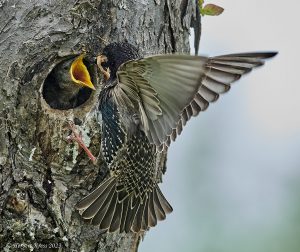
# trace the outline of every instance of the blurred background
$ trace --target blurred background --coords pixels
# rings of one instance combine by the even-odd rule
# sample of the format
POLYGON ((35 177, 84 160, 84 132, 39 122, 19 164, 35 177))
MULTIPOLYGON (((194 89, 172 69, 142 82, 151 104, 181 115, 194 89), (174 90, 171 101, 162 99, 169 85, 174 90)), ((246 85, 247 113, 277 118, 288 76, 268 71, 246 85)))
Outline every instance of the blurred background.
POLYGON ((210 252, 300 252, 300 87, 298 73, 300 67, 298 61, 300 41, 299 33, 300 15, 300 2, 295 0, 280 1, 260 0, 211 0, 210 2, 222 6, 226 11, 219 17, 202 17, 202 30, 200 53, 211 56, 220 54, 250 51, 274 50, 279 51, 279 55, 235 84, 229 93, 222 97, 205 112, 201 114, 195 119, 190 121, 177 141, 171 145, 168 158, 168 169, 161 187, 166 197, 174 208, 174 212, 163 222, 148 232, 140 246, 139 252, 168 251, 210 252))

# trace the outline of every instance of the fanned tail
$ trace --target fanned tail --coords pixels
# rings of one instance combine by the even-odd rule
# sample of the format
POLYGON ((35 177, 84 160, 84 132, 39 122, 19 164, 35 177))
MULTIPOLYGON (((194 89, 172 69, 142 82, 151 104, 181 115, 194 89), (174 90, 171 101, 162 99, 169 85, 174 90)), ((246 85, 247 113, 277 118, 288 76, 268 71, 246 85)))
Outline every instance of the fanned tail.
POLYGON ((110 232, 114 232, 119 230, 119 232, 136 232, 145 231, 152 227, 156 226, 157 222, 166 218, 166 214, 171 213, 173 209, 165 198, 157 185, 155 185, 153 189, 144 193, 142 199, 139 195, 135 195, 134 192, 124 197, 126 192, 125 188, 122 189, 117 183, 117 178, 112 177, 102 182, 94 191, 77 203, 76 207, 80 212, 83 218, 90 220, 93 225, 99 225, 101 229, 110 232))

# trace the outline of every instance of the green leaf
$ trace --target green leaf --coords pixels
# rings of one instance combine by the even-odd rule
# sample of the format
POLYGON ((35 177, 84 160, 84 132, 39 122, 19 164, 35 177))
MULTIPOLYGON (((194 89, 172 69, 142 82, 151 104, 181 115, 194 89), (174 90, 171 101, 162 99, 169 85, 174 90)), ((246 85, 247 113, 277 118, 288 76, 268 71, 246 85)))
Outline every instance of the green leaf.
MULTIPOLYGON (((201 15, 217 16, 221 14, 224 10, 223 8, 214 4, 208 4, 203 7, 203 9, 200 5, 200 10, 201 15)), ((204 0, 199 0, 199 5, 200 3, 200 1, 203 3, 203 1, 204 0)))
POLYGON ((201 11, 204 1, 205 0, 198 0, 198 3, 201 11))

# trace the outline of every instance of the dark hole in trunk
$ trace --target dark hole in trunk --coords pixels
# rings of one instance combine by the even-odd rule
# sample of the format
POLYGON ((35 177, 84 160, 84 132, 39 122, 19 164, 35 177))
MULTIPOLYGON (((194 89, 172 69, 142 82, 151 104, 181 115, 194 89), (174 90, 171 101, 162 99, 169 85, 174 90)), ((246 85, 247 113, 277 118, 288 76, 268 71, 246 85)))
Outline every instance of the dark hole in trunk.
MULTIPOLYGON (((65 110, 72 109, 80 106, 84 104, 90 97, 93 91, 92 89, 84 87, 79 88, 78 84, 75 84, 70 81, 69 86, 70 84, 69 91, 63 88, 59 85, 59 81, 57 79, 57 68, 62 68, 64 63, 70 60, 70 56, 67 59, 62 61, 56 65, 46 78, 43 85, 42 91, 42 95, 45 100, 50 107, 54 109, 65 110)), ((92 65, 84 59, 83 61, 90 73, 92 72, 92 65)), ((93 83, 95 78, 93 74, 91 74, 91 78, 93 83)), ((66 72, 69 73, 69 69, 66 69, 66 72)), ((75 59, 75 57, 71 57, 71 59, 75 59)))

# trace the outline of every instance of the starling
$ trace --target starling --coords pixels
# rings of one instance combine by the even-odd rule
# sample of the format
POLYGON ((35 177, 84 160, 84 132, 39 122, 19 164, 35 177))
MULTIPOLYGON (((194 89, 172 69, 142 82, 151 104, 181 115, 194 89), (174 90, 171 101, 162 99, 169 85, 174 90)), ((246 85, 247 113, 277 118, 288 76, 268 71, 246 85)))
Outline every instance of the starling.
POLYGON ((86 66, 83 61, 84 57, 84 53, 74 59, 74 57, 70 59, 64 61, 60 63, 55 67, 46 80, 43 91, 43 95, 49 106, 55 109, 71 109, 77 106, 80 98, 82 98, 81 94, 83 90, 89 89, 92 90, 96 90, 91 80, 90 74, 86 66))
POLYGON ((112 43, 105 47, 101 56, 97 57, 97 62, 106 79, 99 98, 99 109, 102 115, 102 151, 110 172, 106 179, 92 192, 80 201, 76 206, 84 219, 90 220, 92 224, 99 225, 102 230, 110 232, 138 232, 147 230, 156 225, 158 221, 165 219, 166 215, 171 212, 172 208, 159 189, 155 163, 156 155, 163 149, 169 146, 181 132, 183 127, 190 118, 207 109, 209 103, 216 101, 220 94, 227 92, 233 82, 256 67, 263 65, 265 59, 275 56, 277 52, 246 53, 226 55, 208 58, 201 56, 179 55, 158 55, 142 58, 135 47, 128 43, 112 43))

